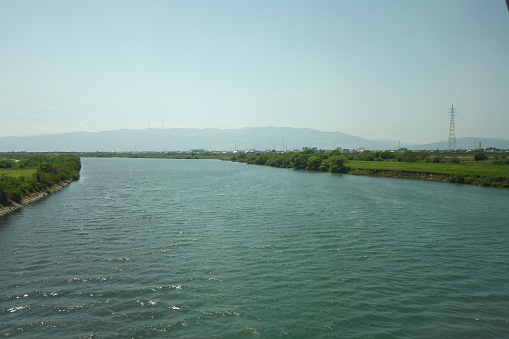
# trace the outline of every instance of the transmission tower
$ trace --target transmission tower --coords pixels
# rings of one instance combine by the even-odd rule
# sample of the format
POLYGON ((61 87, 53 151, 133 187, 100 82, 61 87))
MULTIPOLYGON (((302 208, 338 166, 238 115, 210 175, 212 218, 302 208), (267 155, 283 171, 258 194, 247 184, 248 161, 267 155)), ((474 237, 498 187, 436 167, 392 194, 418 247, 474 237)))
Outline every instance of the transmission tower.
POLYGON ((448 143, 448 150, 451 151, 456 151, 456 139, 455 124, 455 120, 456 110, 453 105, 452 106, 449 110, 450 120, 449 132, 448 143))

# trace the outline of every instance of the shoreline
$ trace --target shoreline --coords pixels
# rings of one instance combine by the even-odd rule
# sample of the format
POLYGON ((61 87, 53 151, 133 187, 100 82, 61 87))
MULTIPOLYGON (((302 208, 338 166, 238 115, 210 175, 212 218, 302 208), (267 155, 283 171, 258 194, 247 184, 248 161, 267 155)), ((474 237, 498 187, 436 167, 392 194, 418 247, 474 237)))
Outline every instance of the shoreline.
POLYGON ((430 172, 416 172, 401 170, 375 169, 370 169, 354 168, 345 174, 360 176, 381 177, 389 178, 406 179, 438 182, 451 183, 450 179, 450 175, 430 172))
POLYGON ((7 206, 0 207, 0 216, 6 215, 23 207, 24 206, 39 200, 50 195, 55 192, 60 190, 74 181, 72 180, 65 180, 61 182, 50 187, 48 190, 50 193, 43 191, 37 192, 23 198, 20 203, 14 202, 7 206))
POLYGON ((403 179, 407 179, 458 184, 507 189, 509 188, 505 183, 508 179, 501 178, 477 176, 454 175, 430 172, 422 172, 408 171, 396 169, 384 169, 362 168, 354 168, 344 174, 361 176, 380 177, 403 179))

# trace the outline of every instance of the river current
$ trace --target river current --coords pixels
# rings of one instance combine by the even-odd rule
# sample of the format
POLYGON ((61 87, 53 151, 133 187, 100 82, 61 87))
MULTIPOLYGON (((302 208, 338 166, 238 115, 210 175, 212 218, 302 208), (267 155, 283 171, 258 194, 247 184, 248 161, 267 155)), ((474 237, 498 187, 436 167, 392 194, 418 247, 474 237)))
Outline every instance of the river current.
POLYGON ((82 158, 81 179, 48 197, 0 219, 0 337, 138 338, 175 337, 334 337, 357 338, 373 337, 428 338, 509 337, 509 190, 410 180, 316 173, 210 160, 114 159, 82 158))

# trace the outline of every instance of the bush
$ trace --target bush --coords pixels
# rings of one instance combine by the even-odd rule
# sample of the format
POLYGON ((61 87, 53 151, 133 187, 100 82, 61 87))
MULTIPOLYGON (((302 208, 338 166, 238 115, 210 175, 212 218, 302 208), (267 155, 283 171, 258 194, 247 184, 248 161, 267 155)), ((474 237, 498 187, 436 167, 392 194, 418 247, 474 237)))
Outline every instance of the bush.
POLYGON ((449 179, 449 181, 453 183, 457 183, 461 184, 465 183, 465 176, 457 174, 455 175, 451 175, 449 179))
POLYGON ((509 165, 509 159, 501 159, 499 160, 494 160, 492 163, 492 164, 497 165, 509 165))
POLYGON ((478 181, 480 185, 485 186, 491 186, 492 182, 493 181, 489 178, 482 178, 478 181))
POLYGON ((403 155, 402 161, 407 162, 417 162, 417 158, 415 154, 413 152, 409 151, 405 151, 405 153, 403 155))
POLYGON ((455 157, 451 158, 448 161, 449 163, 454 164, 460 164, 461 162, 459 158, 455 157))
POLYGON ((6 159, 4 160, 0 160, 0 168, 12 168, 14 163, 12 160, 6 159))
POLYGON ((375 159, 374 155, 369 153, 363 153, 359 158, 358 160, 365 161, 374 161, 375 159))
POLYGON ((464 183, 467 184, 471 184, 475 182, 476 180, 476 178, 472 177, 468 176, 470 177, 465 177, 464 179, 464 183))
POLYGON ((486 153, 482 152, 477 152, 474 156, 474 160, 477 161, 481 161, 486 160, 488 159, 488 155, 486 153))

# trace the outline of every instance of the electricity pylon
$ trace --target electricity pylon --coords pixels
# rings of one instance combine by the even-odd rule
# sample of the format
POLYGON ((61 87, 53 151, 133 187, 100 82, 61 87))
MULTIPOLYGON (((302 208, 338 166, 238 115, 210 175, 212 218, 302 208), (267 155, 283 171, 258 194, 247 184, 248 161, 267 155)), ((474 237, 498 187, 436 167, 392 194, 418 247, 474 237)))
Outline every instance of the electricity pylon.
POLYGON ((448 143, 448 150, 451 151, 456 151, 456 142, 455 121, 455 117, 456 111, 453 105, 452 106, 449 110, 450 120, 449 132, 448 143))

